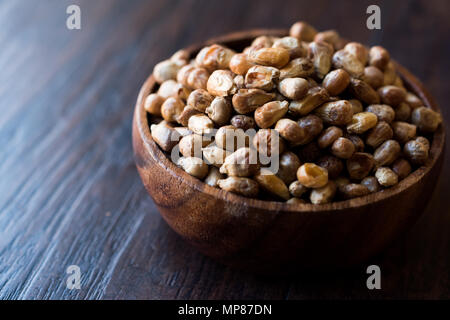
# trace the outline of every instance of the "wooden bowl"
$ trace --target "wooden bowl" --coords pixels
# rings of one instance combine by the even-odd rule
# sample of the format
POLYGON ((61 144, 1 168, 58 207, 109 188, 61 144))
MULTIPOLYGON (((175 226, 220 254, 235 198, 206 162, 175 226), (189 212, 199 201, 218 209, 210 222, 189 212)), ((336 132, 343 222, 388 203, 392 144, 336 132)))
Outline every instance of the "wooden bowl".
MULTIPOLYGON (((428 162, 394 187, 359 198, 322 205, 291 205, 280 202, 266 201, 246 198, 209 186, 189 175, 172 163, 152 139, 144 104, 145 97, 155 89, 155 80, 150 76, 143 85, 136 104, 133 123, 133 142, 136 164, 143 183, 157 206, 162 216, 172 229, 203 253, 225 264, 260 273, 291 272, 303 268, 316 268, 345 267, 361 263, 387 246, 397 236, 412 225, 423 211, 432 194, 442 166, 444 153, 444 129, 442 125, 434 135, 428 162)), ((269 35, 282 36, 287 34, 287 30, 253 30, 228 35, 208 41, 204 44, 219 43, 240 51, 258 35, 269 35)), ((407 86, 424 101, 427 106, 439 112, 438 107, 420 82, 402 67, 398 65, 398 70, 407 86)), ((193 46, 188 49, 194 56, 202 46, 193 46)))

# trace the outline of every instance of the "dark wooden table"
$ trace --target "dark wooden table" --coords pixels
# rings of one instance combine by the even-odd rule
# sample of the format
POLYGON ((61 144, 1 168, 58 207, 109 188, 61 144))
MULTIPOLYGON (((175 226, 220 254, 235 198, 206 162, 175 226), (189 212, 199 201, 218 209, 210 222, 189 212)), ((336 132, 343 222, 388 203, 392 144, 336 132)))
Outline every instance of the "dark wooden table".
POLYGON ((373 260, 382 270, 382 290, 369 291, 366 287, 366 265, 343 272, 303 273, 287 278, 257 276, 236 271, 220 265, 198 253, 182 241, 163 221, 141 183, 134 165, 131 143, 131 125, 133 109, 139 88, 156 63, 186 45, 228 32, 257 27, 287 27, 297 20, 305 19, 321 29, 337 28, 343 36, 369 44, 381 44, 424 82, 440 104, 448 127, 450 120, 448 107, 450 82, 450 36, 449 1, 265 1, 124 1, 113 0, 91 1, 27 1, 9 0, 0 2, 0 299, 220 299, 403 298, 450 298, 450 178, 450 165, 446 163, 431 203, 418 223, 381 256, 373 260), (381 7, 382 31, 371 31, 366 28, 366 7, 375 2, 381 7), (66 29, 66 7, 71 4, 81 5, 82 30, 66 29), (81 290, 66 289, 66 268, 77 264, 81 270, 81 290))

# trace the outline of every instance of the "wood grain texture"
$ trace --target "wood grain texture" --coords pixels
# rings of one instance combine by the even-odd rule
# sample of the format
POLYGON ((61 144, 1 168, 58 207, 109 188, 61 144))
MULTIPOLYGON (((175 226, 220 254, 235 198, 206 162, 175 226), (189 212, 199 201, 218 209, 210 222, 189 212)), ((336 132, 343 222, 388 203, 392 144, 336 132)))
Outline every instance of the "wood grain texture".
POLYGON ((131 124, 134 104, 140 87, 157 62, 167 57, 177 49, 225 33, 256 27, 287 28, 293 21, 304 19, 321 29, 337 28, 343 36, 369 44, 381 44, 391 51, 393 57, 421 79, 440 105, 448 125, 450 114, 447 107, 450 68, 449 19, 450 2, 446 1, 285 1, 281 3, 270 1, 127 1, 113 0, 91 1, 20 1, 0 2, 0 104, 2 113, 0 127, 0 299, 121 299, 125 298, 156 299, 224 298, 229 299, 393 298, 450 298, 450 217, 449 213, 450 165, 446 162, 431 203, 416 226, 382 255, 372 260, 382 269, 382 290, 374 292, 366 289, 365 265, 343 273, 303 273, 287 278, 263 277, 239 272, 217 264, 194 250, 171 231, 160 217, 142 185, 134 166, 131 142, 131 124), (382 12, 382 31, 370 31, 365 28, 366 7, 374 2, 380 5, 382 12), (70 31, 65 28, 66 8, 71 3, 79 4, 82 11, 82 30, 70 31), (82 290, 68 290, 65 285, 67 265, 78 264, 82 272, 82 290))

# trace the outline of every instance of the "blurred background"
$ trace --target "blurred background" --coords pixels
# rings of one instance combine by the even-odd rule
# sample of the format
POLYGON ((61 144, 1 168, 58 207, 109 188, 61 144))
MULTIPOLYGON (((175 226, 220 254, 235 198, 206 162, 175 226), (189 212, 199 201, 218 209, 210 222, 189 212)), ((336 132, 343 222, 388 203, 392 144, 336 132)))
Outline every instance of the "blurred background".
POLYGON ((369 291, 366 287, 366 266, 358 266, 352 270, 315 274, 300 274, 290 277, 263 277, 242 273, 222 266, 196 252, 173 233, 162 220, 141 182, 134 165, 131 143, 131 125, 134 104, 140 87, 157 62, 169 57, 176 50, 221 34, 252 28, 287 28, 297 20, 305 20, 320 30, 334 28, 344 37, 370 45, 379 44, 387 48, 393 57, 419 78, 440 104, 447 127, 449 123, 450 23, 448 17, 450 2, 445 0, 358 1, 210 0, 95 0, 5 0, 0 2, 0 259, 0 299, 208 299, 411 298, 450 298, 450 219, 449 210, 450 166, 446 161, 433 199, 419 222, 387 251, 370 262, 380 266, 382 274, 382 290, 369 291), (67 7, 74 4, 81 8, 81 30, 70 30, 66 27, 67 7), (366 8, 375 3, 381 8, 381 30, 368 30, 366 8), (81 290, 68 290, 66 268, 75 264, 81 269, 81 290))

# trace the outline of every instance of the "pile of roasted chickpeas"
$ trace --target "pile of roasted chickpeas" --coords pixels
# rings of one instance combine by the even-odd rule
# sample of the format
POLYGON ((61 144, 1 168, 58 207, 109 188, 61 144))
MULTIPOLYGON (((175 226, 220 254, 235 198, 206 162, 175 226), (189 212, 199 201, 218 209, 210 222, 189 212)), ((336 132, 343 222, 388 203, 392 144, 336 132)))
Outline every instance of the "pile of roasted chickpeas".
POLYGON ((430 139, 442 121, 440 114, 426 107, 419 97, 405 88, 386 49, 380 46, 368 48, 358 42, 346 42, 333 30, 319 32, 306 22, 297 22, 291 27, 289 37, 259 36, 241 54, 219 44, 203 47, 194 58, 182 50, 156 65, 153 72, 154 79, 160 86, 144 100, 150 121, 152 138, 169 155, 178 154, 175 163, 189 174, 212 186, 247 197, 285 201, 292 204, 303 203, 320 204, 363 196, 397 184, 416 168, 425 164, 429 156, 430 139), (269 170, 268 165, 259 163, 258 154, 275 157, 279 163, 276 172, 269 170))

